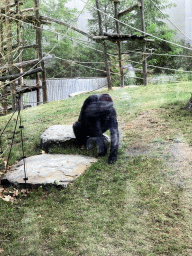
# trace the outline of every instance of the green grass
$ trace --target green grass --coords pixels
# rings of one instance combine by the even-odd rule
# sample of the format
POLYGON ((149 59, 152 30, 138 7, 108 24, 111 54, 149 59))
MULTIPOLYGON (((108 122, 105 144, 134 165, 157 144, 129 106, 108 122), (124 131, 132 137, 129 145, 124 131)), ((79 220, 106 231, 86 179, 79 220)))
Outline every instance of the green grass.
MULTIPOLYGON (((189 220, 191 216, 186 214, 183 199, 184 188, 178 187, 170 181, 169 174, 164 167, 164 159, 156 157, 144 156, 131 157, 126 154, 126 150, 131 143, 138 142, 141 138, 136 131, 121 131, 121 145, 118 156, 118 161, 112 165, 107 164, 107 157, 101 158, 89 168, 85 174, 76 179, 73 185, 61 190, 55 188, 43 189, 33 189, 26 195, 20 191, 18 198, 14 203, 6 202, 0 199, 0 246, 4 251, 1 256, 8 255, 53 255, 61 256, 76 255, 96 256, 111 255, 144 255, 148 256, 163 255, 190 255, 192 251, 190 240, 189 220), (168 192, 164 193, 167 188, 168 192)), ((127 124, 132 121, 142 112, 157 109, 159 117, 164 119, 173 130, 167 130, 167 135, 163 137, 159 135, 157 139, 161 147, 170 138, 182 133, 185 139, 191 144, 192 125, 191 127, 192 114, 182 110, 190 97, 192 82, 163 85, 151 85, 147 87, 127 88, 115 90, 110 93, 114 100, 120 126, 127 124)), ((40 154, 41 150, 39 146, 41 133, 51 125, 60 124, 71 124, 77 119, 82 103, 88 94, 57 102, 54 102, 35 108, 25 110, 21 112, 22 120, 24 124, 25 150, 27 156, 40 154)), ((56 147, 51 150, 52 153, 63 153, 91 155, 96 156, 94 151, 89 153, 85 150, 81 150, 74 148, 64 149, 56 147)), ((10 165, 21 159, 20 136, 19 131, 16 135, 16 143, 13 148, 10 165)), ((2 139, 4 149, 11 140, 10 134, 16 121, 12 120, 2 139)), ((10 116, 0 117, 0 129, 2 129, 10 116)), ((8 149, 3 157, 5 161, 8 154, 8 149)), ((168 153, 164 158, 169 158, 168 153)))

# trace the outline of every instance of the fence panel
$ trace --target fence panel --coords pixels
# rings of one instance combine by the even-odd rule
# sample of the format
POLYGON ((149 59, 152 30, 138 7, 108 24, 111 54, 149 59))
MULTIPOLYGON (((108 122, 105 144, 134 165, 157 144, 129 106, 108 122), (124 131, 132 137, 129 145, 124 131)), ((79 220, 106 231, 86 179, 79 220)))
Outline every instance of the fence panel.
MULTIPOLYGON (((68 98, 70 94, 83 91, 91 91, 99 89, 107 85, 107 81, 106 78, 77 78, 75 79, 47 79, 47 88, 48 102, 66 99, 68 98)), ((35 91, 24 94, 24 99, 25 105, 30 105, 33 107, 37 105, 37 93, 38 92, 35 91)), ((25 85, 35 86, 36 82, 35 80, 25 80, 25 85)), ((40 90, 40 103, 44 102, 43 101, 42 94, 42 90, 40 90)))

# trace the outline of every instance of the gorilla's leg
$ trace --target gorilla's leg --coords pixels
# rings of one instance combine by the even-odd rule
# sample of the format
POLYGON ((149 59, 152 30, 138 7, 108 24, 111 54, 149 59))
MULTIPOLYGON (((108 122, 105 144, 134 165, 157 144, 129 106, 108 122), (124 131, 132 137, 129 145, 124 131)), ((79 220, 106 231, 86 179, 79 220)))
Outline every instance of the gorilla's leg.
POLYGON ((73 125, 73 130, 76 138, 79 145, 80 146, 85 145, 86 143, 87 137, 84 130, 82 126, 82 123, 77 121, 77 123, 76 121, 73 125))
POLYGON ((111 164, 117 160, 117 155, 119 144, 119 138, 118 123, 117 121, 115 109, 114 109, 112 114, 111 117, 110 131, 111 141, 111 146, 110 153, 108 161, 109 164, 111 164))

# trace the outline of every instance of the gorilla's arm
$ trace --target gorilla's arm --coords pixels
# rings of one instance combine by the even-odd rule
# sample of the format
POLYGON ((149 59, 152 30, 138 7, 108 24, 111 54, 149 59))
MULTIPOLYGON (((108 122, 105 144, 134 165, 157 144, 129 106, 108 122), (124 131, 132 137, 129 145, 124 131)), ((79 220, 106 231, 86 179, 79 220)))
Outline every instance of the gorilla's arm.
POLYGON ((93 103, 98 101, 98 96, 96 95, 92 95, 90 96, 85 100, 81 109, 80 114, 78 120, 78 122, 83 122, 83 121, 87 107, 91 105, 91 104, 95 104, 93 103))

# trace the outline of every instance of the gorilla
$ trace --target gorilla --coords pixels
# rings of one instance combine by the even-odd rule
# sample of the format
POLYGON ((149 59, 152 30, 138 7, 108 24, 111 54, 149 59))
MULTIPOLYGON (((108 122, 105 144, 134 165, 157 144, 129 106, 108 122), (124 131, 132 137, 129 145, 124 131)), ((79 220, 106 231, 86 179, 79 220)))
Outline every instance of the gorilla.
POLYGON ((115 110, 113 106, 113 100, 109 94, 102 94, 98 95, 92 95, 87 98, 84 102, 79 116, 78 121, 73 124, 73 130, 77 140, 80 146, 85 145, 87 149, 90 149, 95 142, 97 144, 99 156, 105 156, 107 153, 107 146, 108 142, 107 139, 103 133, 110 129, 111 145, 110 154, 108 160, 109 165, 117 160, 117 155, 119 144, 119 137, 118 124, 115 110))

